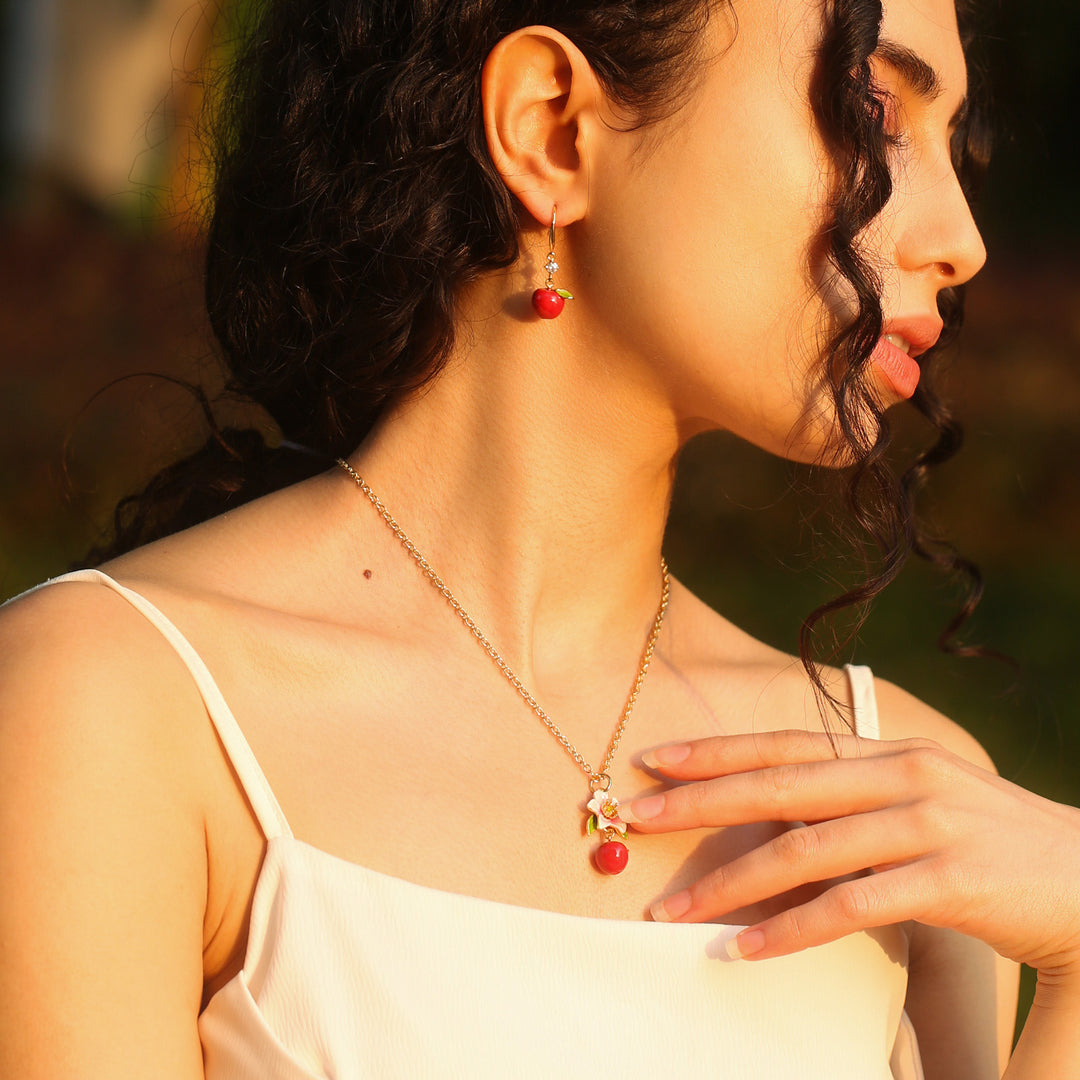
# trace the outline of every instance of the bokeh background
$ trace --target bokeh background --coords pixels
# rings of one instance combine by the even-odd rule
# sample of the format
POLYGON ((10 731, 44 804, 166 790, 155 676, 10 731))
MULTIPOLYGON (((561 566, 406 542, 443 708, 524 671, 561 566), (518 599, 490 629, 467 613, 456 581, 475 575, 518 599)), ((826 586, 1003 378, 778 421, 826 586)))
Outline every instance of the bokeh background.
MULTIPOLYGON (((196 71, 229 50, 218 0, 0 0, 0 600, 65 569, 102 535, 115 501, 206 435, 190 396, 170 380, 198 381, 215 393, 222 382, 202 309, 197 204, 202 176, 195 124, 201 98, 196 71)), ((1008 653, 1018 664, 943 656, 934 642, 959 601, 956 585, 914 564, 877 604, 854 655, 959 721, 981 738, 1006 776, 1050 797, 1080 805, 1080 208, 1080 7, 1072 0, 1031 0, 1023 5, 987 3, 981 50, 995 90, 997 149, 979 214, 990 251, 988 267, 970 288, 968 327, 953 356, 949 387, 969 437, 961 455, 938 472, 925 496, 932 520, 983 570, 987 592, 964 637, 1008 653)), ((799 622, 843 579, 826 518, 809 519, 818 478, 721 435, 694 442, 684 455, 667 548, 673 568, 688 584, 735 621, 772 643, 794 651, 799 622)), ((917 423, 901 423, 902 437, 914 444, 926 436, 917 423)))

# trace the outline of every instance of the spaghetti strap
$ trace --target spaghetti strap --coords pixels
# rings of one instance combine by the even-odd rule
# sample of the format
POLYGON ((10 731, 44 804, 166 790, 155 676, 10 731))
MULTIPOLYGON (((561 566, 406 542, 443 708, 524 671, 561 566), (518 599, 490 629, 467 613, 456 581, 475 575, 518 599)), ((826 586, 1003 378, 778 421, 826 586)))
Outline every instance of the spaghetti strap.
POLYGON ((865 666, 845 665, 844 669, 847 674, 851 688, 853 701, 853 712, 856 734, 863 738, 880 739, 880 733, 878 712, 872 670, 865 666))
POLYGON ((50 580, 34 588, 31 592, 62 582, 92 582, 105 585, 123 597, 149 621, 153 624, 174 649, 189 671, 198 688, 212 722, 266 839, 292 836, 292 832, 271 788, 235 718, 203 660, 179 630, 164 614, 142 595, 122 585, 101 571, 88 569, 73 572, 50 580))

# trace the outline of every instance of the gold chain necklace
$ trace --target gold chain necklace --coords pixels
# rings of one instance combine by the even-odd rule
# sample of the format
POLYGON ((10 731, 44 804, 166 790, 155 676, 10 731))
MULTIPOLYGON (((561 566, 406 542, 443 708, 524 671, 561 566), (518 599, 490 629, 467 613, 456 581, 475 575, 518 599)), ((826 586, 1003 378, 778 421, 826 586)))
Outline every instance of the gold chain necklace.
POLYGON ((465 610, 438 574, 412 542, 378 497, 357 472, 342 458, 336 462, 352 479, 436 589, 443 597, 522 698, 562 747, 588 778, 590 798, 586 805, 585 833, 588 837, 599 831, 603 841, 593 854, 596 867, 607 874, 619 874, 627 865, 628 853, 625 843, 626 825, 619 816, 618 801, 610 792, 609 770, 647 674, 667 608, 670 591, 670 576, 666 562, 661 556, 662 594, 632 688, 614 730, 599 770, 593 768, 539 704, 465 610))

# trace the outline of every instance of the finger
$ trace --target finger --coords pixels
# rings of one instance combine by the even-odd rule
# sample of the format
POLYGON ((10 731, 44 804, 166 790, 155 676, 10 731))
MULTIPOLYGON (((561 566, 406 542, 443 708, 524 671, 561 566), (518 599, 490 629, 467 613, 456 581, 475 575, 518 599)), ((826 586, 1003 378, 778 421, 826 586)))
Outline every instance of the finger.
POLYGON ((818 821, 879 809, 887 805, 910 801, 917 792, 908 770, 888 766, 880 755, 867 758, 788 763, 691 783, 621 805, 621 817, 637 831, 647 833, 725 826, 764 821, 818 821))
POLYGON ((653 748, 641 756, 641 763, 674 779, 688 780, 703 779, 792 762, 843 759, 888 755, 918 748, 941 748, 930 740, 916 739, 897 741, 873 740, 849 734, 836 734, 830 737, 827 733, 796 730, 775 731, 711 737, 653 748))
POLYGON ((807 884, 829 880, 872 869, 904 863, 928 852, 927 841, 918 825, 918 817, 905 809, 889 809, 790 830, 716 869, 680 893, 652 905, 654 921, 703 922, 780 895, 807 884))
POLYGON ((913 871, 913 867, 899 867, 888 871, 839 883, 809 902, 789 909, 742 932, 734 939, 731 954, 754 960, 789 954, 829 942, 858 931, 921 918, 931 902, 929 875, 913 871))

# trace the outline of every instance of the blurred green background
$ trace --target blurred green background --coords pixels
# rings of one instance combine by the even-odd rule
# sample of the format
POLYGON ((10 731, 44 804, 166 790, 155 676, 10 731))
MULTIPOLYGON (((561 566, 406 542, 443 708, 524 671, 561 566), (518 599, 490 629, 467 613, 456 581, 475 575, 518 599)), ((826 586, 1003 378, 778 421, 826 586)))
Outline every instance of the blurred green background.
MULTIPOLYGON (((167 381, 170 375, 220 387, 213 347, 201 310, 198 230, 190 207, 201 178, 192 122, 200 99, 193 73, 217 45, 212 10, 186 0, 8 0, 0 3, 0 523, 0 600, 64 569, 98 537, 116 500, 205 435, 188 395, 167 381), (137 372, 153 374, 99 391, 117 377, 137 372)), ((996 96, 997 151, 979 213, 991 259, 970 290, 968 327, 953 357, 948 389, 969 435, 963 453, 934 476, 925 501, 932 518, 984 572, 987 593, 965 637, 1011 654, 1021 666, 943 656, 933 643, 958 602, 954 587, 923 566, 912 565, 876 606, 854 656, 956 719, 982 739, 1005 776, 1056 799, 1080 805, 1080 479, 1080 215, 1078 113, 1080 109, 1080 7, 1070 0, 1033 0, 1028 5, 987 5, 982 48, 996 96)), ((684 455, 667 547, 675 573, 736 623, 790 651, 803 615, 836 591, 827 520, 817 521, 818 541, 806 524, 816 478, 722 435, 692 443, 684 455)), ((920 440, 918 424, 901 424, 906 439, 920 440)))

